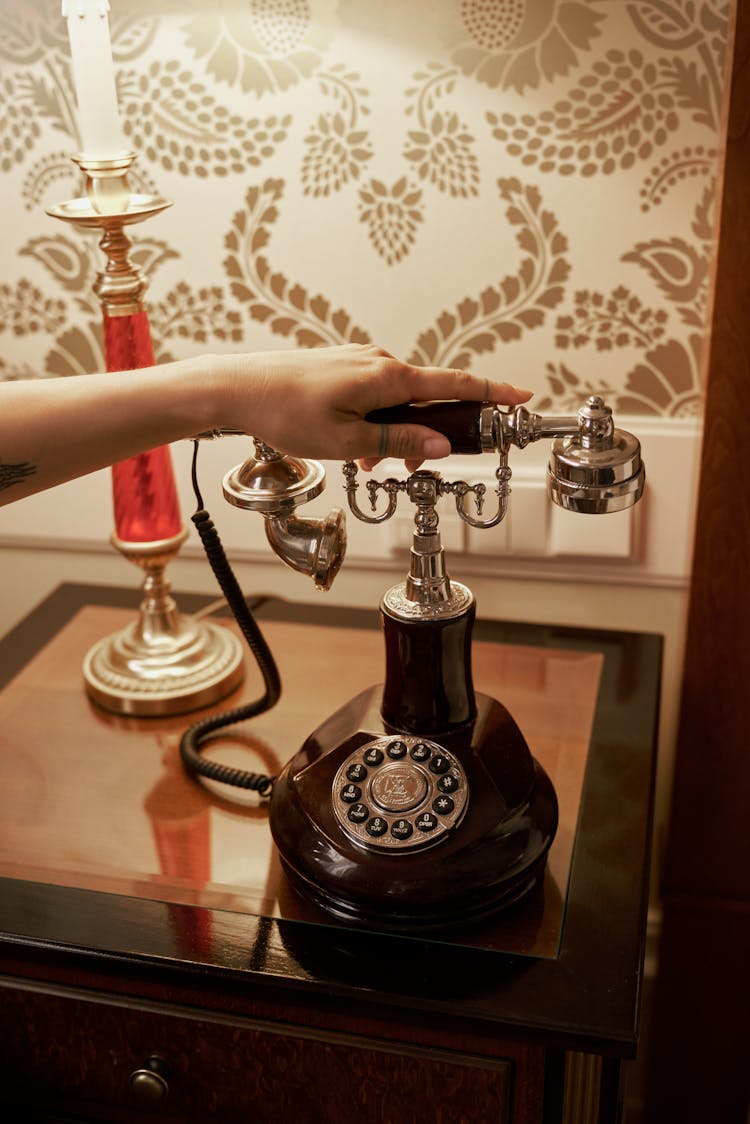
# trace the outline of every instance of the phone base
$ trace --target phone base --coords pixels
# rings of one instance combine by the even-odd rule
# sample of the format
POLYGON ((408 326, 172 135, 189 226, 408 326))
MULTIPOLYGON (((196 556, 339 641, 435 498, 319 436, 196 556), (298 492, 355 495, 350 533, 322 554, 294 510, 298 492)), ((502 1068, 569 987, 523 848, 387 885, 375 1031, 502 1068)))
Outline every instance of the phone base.
POLYGON ((528 895, 542 881, 547 854, 557 828, 557 801, 551 781, 530 752, 520 730, 504 706, 488 696, 477 694, 477 716, 458 729, 420 739, 386 724, 380 714, 382 686, 375 686, 356 697, 313 732, 276 780, 271 798, 270 827, 285 870, 295 890, 337 919, 399 931, 443 930, 484 919, 528 895), (366 828, 349 823, 347 807, 366 821, 366 828), (452 815, 441 814, 447 793, 452 815), (356 787, 346 781, 353 764, 356 787))

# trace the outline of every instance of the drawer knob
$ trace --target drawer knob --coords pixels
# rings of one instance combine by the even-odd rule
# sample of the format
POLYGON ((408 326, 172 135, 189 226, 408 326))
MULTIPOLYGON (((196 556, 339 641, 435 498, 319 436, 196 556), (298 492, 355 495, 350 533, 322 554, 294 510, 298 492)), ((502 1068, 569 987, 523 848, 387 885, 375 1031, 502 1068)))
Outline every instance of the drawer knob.
POLYGON ((151 1055, 142 1067, 135 1070, 130 1076, 130 1087, 133 1098, 137 1103, 143 1106, 153 1106, 165 1101, 169 1093, 169 1086, 168 1082, 169 1070, 168 1064, 159 1055, 151 1055))

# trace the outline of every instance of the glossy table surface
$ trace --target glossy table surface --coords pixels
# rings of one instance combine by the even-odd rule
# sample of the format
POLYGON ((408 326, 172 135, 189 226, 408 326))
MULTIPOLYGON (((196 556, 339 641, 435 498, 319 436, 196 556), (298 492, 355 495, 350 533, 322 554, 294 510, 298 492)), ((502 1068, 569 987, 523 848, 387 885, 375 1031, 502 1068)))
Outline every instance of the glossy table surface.
MULTIPOLYGON (((0 745, 5 773, 0 805, 0 937, 6 955, 20 949, 74 956, 83 964, 119 963, 226 983, 313 998, 317 994, 380 1009, 433 1011, 460 1020, 526 1029, 536 1035, 606 1052, 631 1053, 635 1038, 644 927, 660 654, 659 637, 477 622, 472 650, 475 687, 501 700, 516 718, 533 752, 553 778, 560 805, 560 823, 543 890, 485 925, 421 938, 361 931, 336 923, 299 899, 287 885, 268 831, 265 805, 241 791, 191 780, 182 771, 177 749, 182 731, 205 712, 162 719, 121 718, 96 709, 83 692, 79 665, 90 644, 132 620, 137 594, 98 587, 64 586, 1 642, 0 745)), ((270 601, 261 604, 256 615, 282 672, 283 697, 274 709, 223 736, 213 754, 240 767, 275 773, 321 719, 382 676, 382 641, 376 612, 270 601)), ((218 711, 258 696, 261 680, 248 652, 246 683, 218 711)), ((181 610, 195 610, 202 600, 179 595, 181 610)))

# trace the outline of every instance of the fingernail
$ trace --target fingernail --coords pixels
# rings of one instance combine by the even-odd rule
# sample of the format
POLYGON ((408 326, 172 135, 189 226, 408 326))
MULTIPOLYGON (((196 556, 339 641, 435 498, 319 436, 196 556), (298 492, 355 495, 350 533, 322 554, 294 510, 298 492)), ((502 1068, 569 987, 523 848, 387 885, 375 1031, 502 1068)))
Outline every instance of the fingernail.
POLYGON ((432 437, 425 440, 422 449, 423 456, 428 459, 436 459, 445 457, 449 455, 451 451, 451 446, 449 440, 444 437, 432 437))

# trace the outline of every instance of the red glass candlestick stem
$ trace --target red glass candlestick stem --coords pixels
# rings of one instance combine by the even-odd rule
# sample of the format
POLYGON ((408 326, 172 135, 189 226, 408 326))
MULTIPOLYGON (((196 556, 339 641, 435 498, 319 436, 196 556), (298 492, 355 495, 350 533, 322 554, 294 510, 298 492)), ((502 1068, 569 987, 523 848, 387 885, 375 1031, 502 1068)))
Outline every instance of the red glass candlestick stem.
MULTIPOLYGON (((170 450, 163 445, 113 466, 112 473, 115 532, 119 540, 126 542, 151 542, 169 539, 181 533, 182 524, 170 450)), ((135 313, 117 316, 104 315, 103 323, 107 371, 120 371, 148 367, 155 363, 147 314, 145 309, 135 313)))

